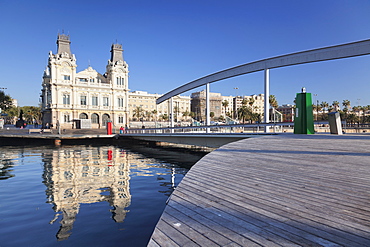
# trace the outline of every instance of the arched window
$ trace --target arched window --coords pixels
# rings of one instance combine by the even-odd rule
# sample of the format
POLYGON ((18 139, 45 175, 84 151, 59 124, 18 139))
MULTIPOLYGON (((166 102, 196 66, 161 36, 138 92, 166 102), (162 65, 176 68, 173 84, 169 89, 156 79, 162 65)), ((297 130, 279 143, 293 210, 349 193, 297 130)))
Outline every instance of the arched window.
POLYGON ((107 97, 103 97, 103 106, 109 106, 109 98, 107 97))
POLYGON ((119 115, 118 118, 118 123, 123 124, 124 122, 124 116, 123 115, 119 115))
POLYGON ((122 97, 118 97, 118 107, 124 107, 124 98, 122 97))
POLYGON ((82 113, 79 115, 79 119, 88 119, 88 115, 86 113, 82 113))
POLYGON ((85 95, 80 95, 80 104, 86 106, 87 104, 87 96, 85 95))
POLYGON ((64 116, 64 123, 66 123, 70 122, 70 114, 69 113, 65 113, 64 116))
POLYGON ((70 103, 70 94, 66 93, 64 93, 63 96, 63 104, 65 105, 69 105, 70 103))
POLYGON ((91 116, 91 122, 94 124, 99 124, 99 115, 95 113, 94 112, 91 116))
POLYGON ((105 126, 108 124, 106 123, 110 121, 110 116, 107 114, 103 114, 102 119, 102 125, 105 126))
POLYGON ((117 77, 116 79, 117 85, 121 86, 124 85, 124 78, 120 77, 117 77))

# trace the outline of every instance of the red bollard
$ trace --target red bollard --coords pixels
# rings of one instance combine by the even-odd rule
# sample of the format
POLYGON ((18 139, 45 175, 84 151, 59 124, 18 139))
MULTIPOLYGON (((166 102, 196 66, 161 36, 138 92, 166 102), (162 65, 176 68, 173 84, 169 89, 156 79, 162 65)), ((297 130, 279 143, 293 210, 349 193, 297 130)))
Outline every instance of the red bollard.
POLYGON ((112 135, 112 122, 107 122, 107 133, 108 135, 112 135))
POLYGON ((110 162, 111 160, 112 162, 113 154, 112 150, 108 150, 107 153, 108 159, 110 162))

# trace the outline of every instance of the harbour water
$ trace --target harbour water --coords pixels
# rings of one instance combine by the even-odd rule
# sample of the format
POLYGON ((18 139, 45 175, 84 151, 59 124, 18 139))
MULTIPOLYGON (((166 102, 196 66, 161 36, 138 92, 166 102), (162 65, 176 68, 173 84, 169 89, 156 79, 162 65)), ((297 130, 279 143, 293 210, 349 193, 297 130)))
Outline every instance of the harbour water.
MULTIPOLYGON (((188 162, 183 157, 193 157, 189 154, 180 157, 175 153, 162 155, 165 159, 154 158, 147 154, 140 153, 127 147, 107 146, 69 146, 53 147, 49 146, 33 147, 11 147, 0 147, 0 246, 146 246, 157 222, 163 212, 167 199, 189 169, 167 160, 188 162)), ((194 158, 186 164, 194 162, 194 158)))

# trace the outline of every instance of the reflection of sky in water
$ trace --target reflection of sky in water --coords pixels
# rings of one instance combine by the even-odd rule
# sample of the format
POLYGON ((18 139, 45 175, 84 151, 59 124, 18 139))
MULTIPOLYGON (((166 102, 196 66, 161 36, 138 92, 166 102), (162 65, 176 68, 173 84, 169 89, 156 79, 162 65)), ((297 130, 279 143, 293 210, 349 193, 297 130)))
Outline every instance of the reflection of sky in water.
POLYGON ((4 246, 15 245, 29 245, 35 243, 39 246, 48 246, 56 244, 76 245, 85 244, 93 246, 115 246, 116 241, 139 246, 145 246, 164 208, 166 200, 188 170, 172 164, 159 161, 124 149, 111 146, 92 147, 80 146, 63 146, 59 148, 43 147, 38 150, 29 148, 0 148, 0 229, 4 246))

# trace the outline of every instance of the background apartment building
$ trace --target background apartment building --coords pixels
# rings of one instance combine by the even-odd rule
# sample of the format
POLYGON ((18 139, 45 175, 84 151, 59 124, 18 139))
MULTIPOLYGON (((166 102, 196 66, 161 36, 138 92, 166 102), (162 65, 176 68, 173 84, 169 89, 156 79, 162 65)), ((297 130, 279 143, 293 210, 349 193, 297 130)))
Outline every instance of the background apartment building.
MULTIPOLYGON (((219 93, 214 93, 210 92, 210 112, 213 112, 213 117, 217 119, 218 118, 224 118, 229 117, 237 119, 237 114, 238 110, 242 107, 244 102, 251 109, 252 113, 260 114, 263 115, 264 111, 264 94, 245 96, 239 96, 235 97, 231 96, 223 96, 219 93)), ((206 96, 206 91, 205 90, 198 92, 191 94, 191 111, 195 113, 195 118, 200 121, 205 120, 206 96)))
POLYGON ((234 108, 234 97, 232 96, 220 96, 222 97, 221 108, 221 114, 224 118, 228 117, 232 117, 233 116, 234 108))
MULTIPOLYGON (((164 94, 151 94, 147 92, 143 91, 134 91, 129 93, 129 101, 128 105, 129 111, 129 117, 130 121, 164 121, 169 119, 170 113, 170 100, 167 100, 157 105, 156 100, 164 94)), ((190 113, 190 97, 178 95, 178 96, 173 97, 173 109, 174 117, 175 121, 183 121, 188 119, 188 113, 190 113)))
POLYGON ((284 104, 286 105, 279 106, 277 109, 277 111, 281 113, 283 118, 282 121, 287 122, 292 122, 294 118, 294 106, 290 104, 284 104))
MULTIPOLYGON (((205 112, 206 108, 206 92, 204 89, 203 91, 197 92, 191 94, 191 111, 195 113, 195 119, 200 120, 198 121, 203 121, 207 118, 205 118, 206 114, 205 112)), ((210 104, 210 112, 212 115, 212 111, 215 117, 219 117, 221 115, 222 111, 222 97, 220 93, 214 93, 210 92, 209 94, 210 100, 209 98, 210 104)))
POLYGON ((257 95, 253 94, 255 95, 245 96, 238 96, 234 98, 234 114, 236 114, 237 113, 239 108, 243 106, 243 101, 246 102, 248 107, 249 105, 253 113, 262 114, 260 115, 264 114, 264 94, 259 94, 257 95))

